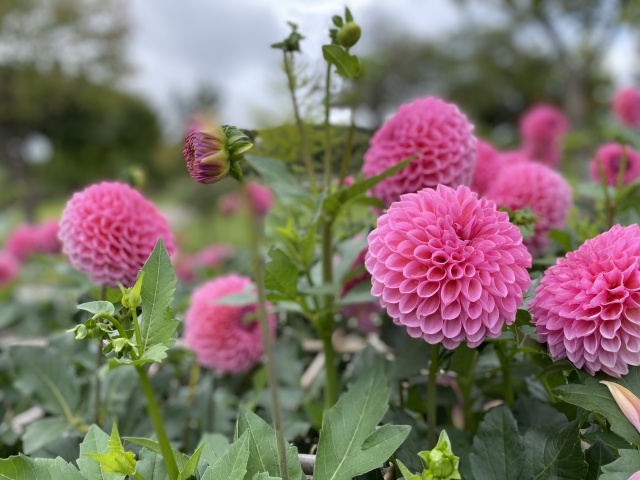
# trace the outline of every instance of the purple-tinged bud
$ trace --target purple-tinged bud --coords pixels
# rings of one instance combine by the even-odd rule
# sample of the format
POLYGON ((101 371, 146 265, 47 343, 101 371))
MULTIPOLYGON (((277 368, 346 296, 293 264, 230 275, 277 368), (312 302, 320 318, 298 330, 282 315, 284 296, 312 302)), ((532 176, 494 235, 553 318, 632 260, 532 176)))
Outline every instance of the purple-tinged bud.
POLYGON ((193 130, 186 136, 183 152, 189 172, 193 179, 200 183, 207 184, 215 183, 219 181, 227 175, 230 169, 230 158, 226 136, 222 128, 217 128, 205 132, 203 131, 193 130))

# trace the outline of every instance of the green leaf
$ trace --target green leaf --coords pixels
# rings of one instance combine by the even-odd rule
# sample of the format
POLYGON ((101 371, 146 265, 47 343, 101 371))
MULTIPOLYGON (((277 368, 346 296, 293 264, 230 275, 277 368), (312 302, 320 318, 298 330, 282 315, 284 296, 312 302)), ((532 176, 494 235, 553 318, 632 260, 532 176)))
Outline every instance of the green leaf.
POLYGON ((264 266, 264 277, 265 287, 270 290, 275 290, 284 293, 289 298, 295 298, 297 294, 297 282, 299 274, 298 268, 281 249, 273 249, 269 254, 271 261, 264 266))
POLYGON ((247 471, 247 465, 249 458, 249 444, 248 439, 249 433, 245 432, 222 456, 214 465, 210 465, 205 472, 202 480, 243 480, 247 471))
POLYGON ((18 456, 13 456, 7 459, 0 459, 0 479, 15 480, 94 480, 81 474, 76 468, 59 457, 55 459, 43 459, 45 458, 32 459, 21 454, 18 456))
POLYGON ((113 473, 121 475, 133 475, 136 471, 136 461, 132 452, 126 452, 123 448, 116 424, 114 423, 112 428, 112 432, 107 444, 107 453, 87 453, 82 456, 98 461, 103 471, 107 473, 113 473))
POLYGON ((131 443, 137 444, 142 446, 148 450, 155 453, 160 454, 162 453, 161 448, 159 442, 147 438, 141 437, 123 437, 123 441, 124 440, 131 443))
POLYGON ((503 405, 490 410, 480 425, 473 442, 473 450, 470 456, 471 467, 476 480, 517 480, 521 471, 524 458, 523 442, 519 434, 517 424, 510 410, 503 405))
POLYGON ((108 364, 110 369, 112 369, 125 365, 137 366, 149 363, 161 363, 167 356, 167 350, 175 343, 175 339, 171 339, 166 343, 153 345, 148 348, 139 359, 133 360, 124 357, 122 358, 117 358, 113 357, 109 359, 108 364))
POLYGON ((115 309, 114 305, 110 302, 104 301, 94 301, 81 304, 77 305, 77 309, 86 311, 94 315, 102 313, 113 316, 115 313, 115 309))
POLYGON ((585 458, 589 466, 589 468, 584 480, 597 480, 599 476, 602 467, 614 461, 615 457, 603 441, 598 437, 592 446, 585 451, 585 458))
POLYGON ((346 78, 355 79, 361 76, 362 72, 362 66, 359 60, 355 55, 351 55, 338 45, 330 44, 332 45, 323 45, 322 49, 324 58, 327 62, 335 66, 339 75, 346 78))
POLYGON ((640 470, 640 451, 636 450, 619 450, 620 458, 613 462, 602 467, 602 474, 599 478, 599 480, 628 480, 631 475, 640 470))
POLYGON ((179 473, 179 480, 187 480, 196 473, 204 445, 201 445, 192 455, 186 463, 182 468, 179 473))
MULTIPOLYGON (((236 430, 236 438, 240 438, 246 431, 248 433, 249 459, 247 465, 247 473, 245 478, 252 478, 256 473, 267 472, 272 475, 281 475, 280 469, 278 463, 278 454, 275 430, 259 417, 246 408, 242 406, 237 423, 236 430)), ((287 448, 287 461, 289 476, 290 480, 305 480, 298 457, 297 449, 289 445, 287 448)))
POLYGON ((299 181, 291 174, 286 164, 282 162, 264 156, 246 155, 245 157, 247 162, 273 189, 280 200, 289 204, 301 201, 312 204, 313 200, 308 191, 301 186, 299 181))
POLYGON ((140 320, 140 325, 143 351, 155 345, 162 345, 171 340, 178 326, 179 322, 173 319, 170 308, 175 290, 176 282, 173 266, 162 239, 159 239, 152 253, 142 269, 145 274, 142 286, 142 316, 140 320))
POLYGON ((640 445, 640 434, 624 415, 613 398, 607 387, 599 382, 603 380, 611 380, 625 387, 637 396, 640 396, 640 367, 630 367, 627 375, 619 379, 615 379, 602 375, 593 377, 583 372, 578 372, 579 384, 571 384, 558 387, 553 390, 559 398, 567 402, 593 412, 599 413, 606 417, 611 425, 611 430, 634 445, 640 445))
POLYGON ((146 480, 169 480, 169 478, 163 458, 160 454, 150 451, 143 447, 139 455, 139 460, 137 464, 137 473, 141 475, 146 480))
POLYGON ((524 437, 525 459, 520 478, 522 480, 554 480, 560 478, 564 480, 584 480, 588 467, 581 447, 578 422, 574 421, 560 429, 550 426, 534 427, 528 430, 524 437))
POLYGON ((256 473, 252 478, 252 480, 282 480, 281 477, 273 477, 268 474, 269 473, 263 472, 259 472, 261 473, 256 473))
POLYGON ((26 454, 31 454, 51 442, 52 442, 75 428, 64 418, 54 417, 56 418, 46 418, 38 420, 28 425, 22 438, 23 444, 22 450, 26 454))
POLYGON ((361 377, 347 393, 343 394, 332 408, 324 412, 314 472, 314 480, 336 480, 349 479, 357 475, 362 474, 381 466, 384 461, 392 455, 408 436, 410 428, 406 426, 398 426, 386 425, 376 429, 388 407, 389 388, 381 366, 377 366, 368 376, 361 377))
POLYGON ((108 453, 108 448, 109 436, 96 425, 92 425, 80 446, 80 457, 76 460, 82 474, 89 479, 104 480, 121 480, 125 476, 112 473, 103 472, 99 463, 86 457, 87 454, 103 454, 108 453))

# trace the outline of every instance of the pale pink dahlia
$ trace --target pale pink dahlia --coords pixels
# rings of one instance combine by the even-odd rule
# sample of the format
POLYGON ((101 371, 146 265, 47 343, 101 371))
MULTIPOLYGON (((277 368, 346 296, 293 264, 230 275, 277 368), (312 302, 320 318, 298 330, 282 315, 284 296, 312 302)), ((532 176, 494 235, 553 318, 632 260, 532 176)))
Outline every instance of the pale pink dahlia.
POLYGON ((551 355, 556 359, 568 358, 577 368, 583 368, 593 376, 599 370, 616 377, 627 374, 629 365, 640 365, 640 230, 637 224, 626 227, 616 226, 592 239, 588 240, 575 251, 569 253, 546 271, 529 306, 540 342, 547 342, 551 355))
POLYGON ((504 163, 500 153, 492 145, 487 142, 479 140, 477 143, 477 155, 471 190, 477 193, 481 196, 486 192, 490 185, 495 179, 502 166, 504 163))
POLYGON ((597 182, 601 182, 599 163, 601 164, 607 184, 616 186, 618 182, 618 178, 623 156, 626 155, 626 161, 625 172, 623 178, 623 185, 631 183, 640 177, 640 153, 635 151, 629 146, 623 149, 622 145, 612 142, 599 147, 595 158, 591 160, 590 169, 593 180, 597 182))
POLYGON ((528 206, 537 218, 534 227, 534 236, 525 240, 526 245, 534 256, 538 255, 544 251, 548 244, 548 234, 551 229, 562 227, 567 217, 572 200, 571 188, 567 181, 558 173, 545 165, 534 162, 526 162, 513 165, 504 169, 485 195, 498 205, 506 207, 512 210, 523 209, 528 206))
POLYGON ((11 282, 19 275, 20 269, 20 262, 14 255, 9 252, 5 251, 0 251, 0 287, 11 282))
POLYGON ((635 129, 640 128, 640 88, 634 87, 629 87, 619 91, 615 96, 612 107, 615 114, 618 119, 622 124, 635 129))
POLYGON ((249 182, 246 186, 252 207, 257 215, 264 218, 272 209, 275 201, 273 194, 269 188, 254 182, 249 182))
POLYGON ((139 270, 152 252, 159 238, 163 239, 168 253, 172 255, 175 249, 173 235, 164 217, 151 202, 145 199, 139 192, 128 185, 117 182, 104 182, 90 186, 81 192, 74 194, 67 204, 61 218, 59 237, 63 245, 63 251, 67 256, 72 266, 88 275, 94 283, 116 287, 119 281, 128 288, 134 284, 139 270))
POLYGON ((527 110, 520 119, 519 130, 525 144, 529 142, 540 143, 548 143, 557 140, 569 131, 569 123, 563 112, 555 106, 547 104, 538 104, 527 110))
MULTIPOLYGON (((254 303, 240 306, 217 303, 218 299, 232 294, 251 293, 253 287, 249 278, 234 274, 230 274, 205 283, 193 293, 191 305, 185 315, 185 328, 184 337, 188 346, 196 353, 198 361, 201 365, 223 373, 239 373, 249 370, 260 361, 264 351, 263 339, 259 323, 256 318, 245 318, 250 315, 255 316, 258 305, 254 303)), ((275 337, 276 317, 271 313, 269 319, 271 334, 275 337)))
POLYGON ((478 198, 477 194, 462 185, 457 190, 441 185, 436 190, 425 189, 413 194, 405 194, 379 218, 377 228, 368 236, 369 248, 365 262, 366 268, 372 275, 372 294, 381 298, 380 302, 397 324, 406 326, 409 334, 414 337, 421 337, 431 344, 441 343, 451 350, 465 340, 470 347, 477 347, 486 337, 498 338, 504 324, 514 323, 517 308, 523 301, 523 293, 531 283, 526 268, 531 266, 531 256, 523 244, 520 230, 509 222, 507 213, 498 211, 493 201, 478 198))
POLYGON ((380 198, 387 206, 399 199, 402 194, 415 192, 427 187, 435 187, 440 184, 455 187, 462 185, 470 185, 474 170, 476 153, 476 140, 472 133, 473 127, 455 105, 446 103, 438 98, 426 97, 401 106, 396 114, 377 131, 370 141, 370 147, 364 157, 363 172, 365 177, 372 177, 412 156, 417 155, 410 165, 380 183, 371 190, 372 194, 380 198))

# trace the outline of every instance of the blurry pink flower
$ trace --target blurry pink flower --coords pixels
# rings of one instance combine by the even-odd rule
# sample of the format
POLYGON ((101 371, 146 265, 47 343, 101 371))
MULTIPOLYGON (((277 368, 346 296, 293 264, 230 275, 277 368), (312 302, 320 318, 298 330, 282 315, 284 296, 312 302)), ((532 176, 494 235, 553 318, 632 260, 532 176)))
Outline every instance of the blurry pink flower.
POLYGON ((555 167, 560 164, 562 154, 559 140, 547 142, 527 141, 525 140, 522 151, 523 155, 532 160, 540 162, 551 167, 555 167))
POLYGON ((266 217, 273 207, 275 200, 273 194, 270 189, 255 182, 249 182, 246 186, 248 192, 252 207, 257 215, 261 217, 266 217))
POLYGON ((599 370, 615 377, 628 374, 628 365, 640 365, 640 230, 637 224, 626 227, 616 226, 592 239, 588 240, 575 251, 569 253, 546 271, 529 306, 540 342, 547 343, 551 354, 556 359, 568 358, 577 368, 583 368, 593 376, 599 370))
POLYGON ((477 155, 471 190, 477 193, 481 196, 486 192, 490 185, 495 179, 504 163, 500 153, 492 145, 487 142, 479 140, 477 143, 477 155))
POLYGON ((519 150, 515 150, 503 151, 499 152, 499 157, 504 167, 511 166, 516 164, 529 162, 534 160, 523 150, 521 149, 519 150))
MULTIPOLYGON (((377 328, 374 320, 382 311, 378 301, 350 305, 343 307, 341 311, 345 317, 355 318, 359 329, 366 333, 375 333, 377 328)), ((348 279, 344 284, 341 296, 342 299, 359 284, 366 281, 371 282, 371 274, 365 270, 364 271, 348 279)), ((358 269, 363 268, 367 251, 367 248, 364 248, 353 263, 349 272, 353 272, 358 269)))
POLYGON ((196 262, 194 255, 186 254, 178 254, 174 261, 174 265, 175 273, 178 279, 185 282, 192 282, 197 279, 196 262))
POLYGON ((425 189, 413 194, 405 194, 379 218, 377 228, 368 236, 369 248, 365 262, 366 268, 372 275, 372 294, 381 298, 380 302, 397 324, 406 326, 409 334, 414 337, 421 337, 431 344, 442 343, 446 348, 453 349, 465 340, 470 347, 477 347, 486 337, 498 338, 504 324, 514 323, 517 308, 523 301, 523 293, 532 283, 526 269, 531 266, 531 256, 523 244, 520 230, 509 222, 507 213, 497 211, 495 203, 486 199, 478 199, 477 194, 462 185, 457 190, 441 185, 436 190, 425 189))
POLYGON ((614 98, 612 107, 615 114, 618 119, 622 124, 635 129, 640 128, 640 88, 634 87, 628 87, 617 92, 614 98))
POLYGON ((88 275, 94 283, 116 287, 118 281, 128 287, 134 284, 139 270, 152 252, 158 239, 162 238, 168 253, 172 255, 175 249, 173 235, 164 217, 151 202, 145 199, 139 192, 128 185, 117 182, 104 182, 87 187, 81 192, 74 194, 67 204, 61 218, 59 236, 63 245, 63 251, 67 256, 72 266, 88 275))
POLYGON ((355 179, 353 175, 349 175, 344 178, 343 184, 345 187, 349 187, 353 185, 355 183, 355 179))
POLYGON ((440 184, 453 187, 470 184, 474 171, 476 152, 476 140, 472 133, 473 127, 455 105, 446 103, 438 98, 426 97, 401 106, 395 115, 382 126, 370 140, 370 147, 365 155, 362 170, 365 177, 372 177, 414 155, 418 155, 407 167, 373 187, 370 193, 380 198, 387 206, 399 199, 402 194, 415 192, 427 187, 435 187, 440 184))
POLYGON ((18 260, 22 262, 26 261, 34 254, 38 252, 39 246, 39 236, 38 227, 34 224, 21 224, 10 233, 6 241, 5 250, 12 255, 18 260))
POLYGON ((58 236, 59 234, 59 223, 56 219, 51 221, 47 221, 37 225, 37 235, 38 253, 49 253, 53 254, 62 252, 62 245, 58 236))
POLYGON ((635 472, 632 476, 630 476, 628 480, 640 480, 640 471, 637 471, 639 472, 635 472))
POLYGON ((559 139, 569 131, 569 123, 563 112, 558 108, 549 104, 539 104, 533 106, 524 113, 520 120, 519 127, 520 133, 524 144, 531 143, 542 144, 551 143, 559 139))
MULTIPOLYGON (((245 317, 256 313, 258 306, 254 303, 242 306, 221 304, 216 301, 230 294, 251 293, 253 287, 250 279, 232 273, 213 280, 206 283, 193 292, 191 305, 185 315, 185 328, 184 337, 187 344, 196 354, 199 363, 204 366, 223 373, 238 373, 247 371, 260 362, 264 349, 263 339, 259 323, 256 319, 248 322, 245 317)), ((272 335, 275 336, 276 326, 275 316, 271 314, 269 320, 272 335)))
POLYGON ((640 177, 640 153, 635 151, 629 146, 623 149, 622 145, 613 142, 600 146, 597 152, 595 158, 591 160, 590 167, 591 175, 594 181, 600 183, 601 181, 598 160, 601 164, 604 172, 605 179, 607 184, 613 186, 617 185, 620 167, 621 167, 623 154, 626 155, 626 166, 622 184, 625 185, 631 183, 640 177))
POLYGON ((533 237, 525 239, 525 243, 534 257, 538 255, 544 251, 548 243, 548 234, 551 229, 562 227, 567 217, 572 200, 571 188, 567 182, 561 175, 545 165, 534 162, 525 162, 504 168, 485 196, 494 201, 497 205, 506 207, 513 210, 522 209, 529 206, 537 219, 535 223, 535 233, 533 237))
POLYGON ((0 287, 12 281, 19 275, 20 269, 20 263, 18 259, 12 254, 6 251, 0 251, 0 287))
POLYGON ((218 208, 221 214, 225 216, 231 216, 236 214, 241 208, 242 204, 242 200, 238 192, 230 192, 223 195, 218 199, 218 208))
POLYGON ((219 268, 223 263, 226 260, 232 257, 236 251, 232 244, 212 244, 205 247, 196 254, 194 259, 196 264, 200 267, 204 268, 215 269, 219 268))
POLYGON ((626 388, 614 382, 606 381, 600 381, 600 383, 606 385, 620 409, 633 426, 640 432, 640 400, 630 391, 626 388))

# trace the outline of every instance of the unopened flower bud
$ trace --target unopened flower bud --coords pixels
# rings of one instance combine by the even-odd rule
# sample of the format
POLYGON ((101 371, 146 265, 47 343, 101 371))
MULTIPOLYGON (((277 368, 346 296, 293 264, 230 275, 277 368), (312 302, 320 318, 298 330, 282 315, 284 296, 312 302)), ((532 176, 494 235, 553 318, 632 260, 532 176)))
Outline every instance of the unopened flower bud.
POLYGON ((450 441, 446 431, 442 430, 437 445, 433 450, 420 452, 419 455, 428 470, 423 473, 425 479, 442 480, 447 480, 460 479, 461 477, 458 470, 459 458, 452 453, 450 441))
POLYGON ((343 25, 338 32, 336 39, 337 43, 348 49, 355 45, 359 41, 361 34, 361 27, 356 23, 351 21, 343 25))
POLYGON ((209 184, 218 182, 228 174, 231 166, 230 159, 230 153, 227 144, 227 138, 221 126, 205 132, 203 131, 192 130, 185 139, 185 146, 183 152, 189 172, 193 179, 200 183, 209 184))

